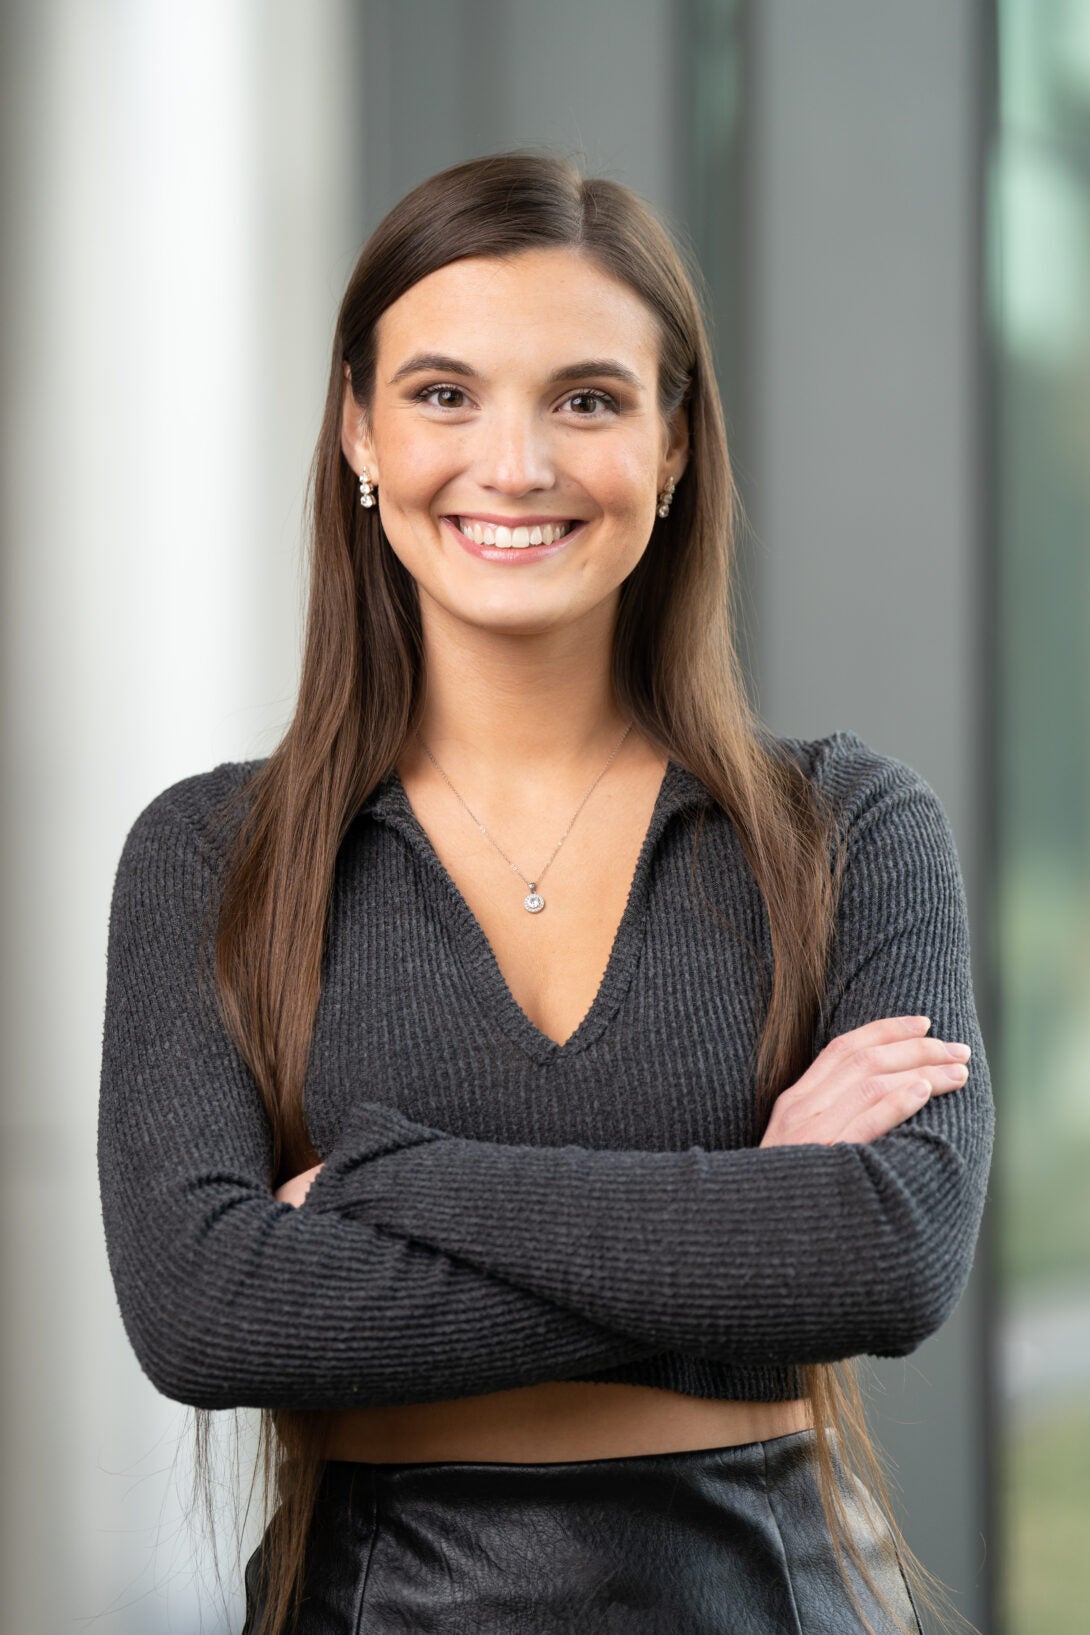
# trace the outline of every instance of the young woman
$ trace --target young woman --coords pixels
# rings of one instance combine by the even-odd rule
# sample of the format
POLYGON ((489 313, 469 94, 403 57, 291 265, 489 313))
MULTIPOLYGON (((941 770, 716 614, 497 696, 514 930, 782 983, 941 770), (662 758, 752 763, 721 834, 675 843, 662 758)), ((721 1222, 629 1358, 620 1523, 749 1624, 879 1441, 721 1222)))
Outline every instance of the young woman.
POLYGON ((843 729, 816 740, 777 738, 750 711, 731 639, 729 562, 737 507, 708 342, 692 280, 663 227, 639 196, 553 155, 516 153, 461 163, 419 185, 389 213, 361 252, 339 314, 311 492, 310 597, 298 708, 274 753, 180 779, 145 807, 124 842, 111 909, 99 1146, 103 1215, 120 1310, 142 1368, 163 1393, 200 1410, 260 1408, 267 1526, 246 1567, 246 1635, 328 1631, 636 1632, 688 1635, 919 1630, 907 1579, 930 1606, 925 1574, 897 1529, 857 1388, 860 1356, 907 1356, 953 1311, 971 1269, 992 1151, 994 1108, 973 999, 964 886, 941 802, 919 774, 843 729))

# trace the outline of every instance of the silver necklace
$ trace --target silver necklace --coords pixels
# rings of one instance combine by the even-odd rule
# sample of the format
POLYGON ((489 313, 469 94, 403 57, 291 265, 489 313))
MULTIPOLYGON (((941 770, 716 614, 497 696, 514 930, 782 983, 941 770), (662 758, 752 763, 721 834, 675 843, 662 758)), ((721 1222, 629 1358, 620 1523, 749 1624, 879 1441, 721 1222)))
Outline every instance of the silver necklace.
POLYGON ((633 725, 630 721, 604 766, 584 796, 548 860, 534 881, 528 880, 488 833, 485 827, 470 809, 417 731, 416 736, 426 754, 457 797, 485 837, 529 889, 523 900, 523 907, 532 914, 540 913, 546 902, 538 891, 537 886, 566 838, 582 808, 615 757, 633 725))

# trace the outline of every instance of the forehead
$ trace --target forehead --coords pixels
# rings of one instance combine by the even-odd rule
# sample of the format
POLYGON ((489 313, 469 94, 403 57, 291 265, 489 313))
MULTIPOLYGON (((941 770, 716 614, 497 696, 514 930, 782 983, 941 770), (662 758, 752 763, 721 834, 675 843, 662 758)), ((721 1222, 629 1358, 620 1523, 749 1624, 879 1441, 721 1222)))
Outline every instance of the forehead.
POLYGON ((513 359, 562 361, 610 352, 653 378, 659 351, 656 315, 636 292, 580 252, 562 246, 523 251, 509 258, 471 257, 450 263, 417 282, 381 314, 376 330, 380 368, 386 377, 412 352, 423 350, 452 353, 479 367, 513 359))

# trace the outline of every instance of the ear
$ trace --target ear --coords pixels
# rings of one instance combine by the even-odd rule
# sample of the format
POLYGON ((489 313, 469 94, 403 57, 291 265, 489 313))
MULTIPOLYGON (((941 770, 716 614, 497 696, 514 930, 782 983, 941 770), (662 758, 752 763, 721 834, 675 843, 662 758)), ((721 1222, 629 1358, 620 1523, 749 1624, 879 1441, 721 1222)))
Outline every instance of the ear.
POLYGON ((670 423, 664 456, 664 468, 660 489, 671 475, 677 483, 686 467, 689 455, 689 427, 687 402, 683 400, 674 413, 670 423))
POLYGON ((365 465, 373 482, 378 483, 378 472, 370 433, 365 423, 364 415, 353 395, 349 365, 345 362, 343 366, 344 384, 341 425, 341 445, 345 458, 357 475, 361 474, 365 465))

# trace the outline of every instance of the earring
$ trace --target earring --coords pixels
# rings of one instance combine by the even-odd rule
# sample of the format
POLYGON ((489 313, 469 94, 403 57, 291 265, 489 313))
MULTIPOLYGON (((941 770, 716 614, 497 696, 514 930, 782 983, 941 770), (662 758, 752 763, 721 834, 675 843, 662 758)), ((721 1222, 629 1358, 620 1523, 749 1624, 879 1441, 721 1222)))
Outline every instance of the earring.
POLYGON ((368 478, 366 466, 359 479, 361 494, 361 505, 365 507, 372 507, 376 503, 374 491, 378 484, 372 484, 368 478))
POLYGON ((670 477, 661 493, 657 496, 658 502, 657 511, 658 517, 666 517, 670 509, 676 485, 674 478, 670 477))

